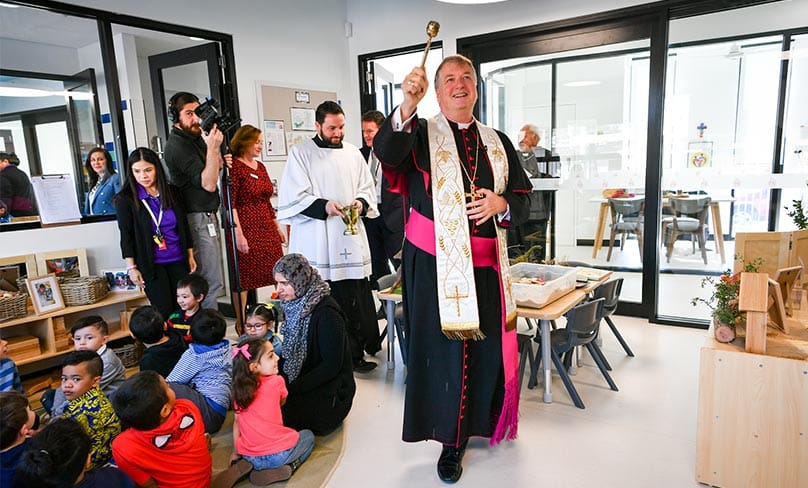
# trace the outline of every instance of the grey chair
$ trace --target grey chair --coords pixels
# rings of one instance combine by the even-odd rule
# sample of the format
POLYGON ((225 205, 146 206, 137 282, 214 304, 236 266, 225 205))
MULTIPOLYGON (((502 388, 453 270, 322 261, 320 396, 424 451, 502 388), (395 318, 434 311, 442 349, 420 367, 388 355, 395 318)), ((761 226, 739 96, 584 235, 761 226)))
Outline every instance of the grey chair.
MULTIPOLYGON (((613 392, 619 390, 608 372, 602 360, 603 355, 594 339, 597 337, 599 324, 602 317, 605 300, 601 298, 580 304, 569 311, 566 316, 567 324, 565 328, 551 331, 551 359, 576 407, 584 409, 585 407, 569 375, 568 370, 574 348, 578 346, 586 347, 613 392)), ((530 384, 535 385, 537 381, 538 370, 541 362, 541 339, 537 337, 533 340, 539 343, 539 350, 531 373, 530 384)))
MULTIPOLYGON (((530 319, 526 319, 529 328, 525 331, 519 332, 517 334, 519 357, 519 387, 521 391, 526 366, 529 365, 529 371, 533 370, 536 359, 535 353, 532 346, 533 340, 539 332, 530 319)), ((529 387, 532 387, 529 382, 529 387)))
MULTIPOLYGON (((595 289, 593 293, 593 299, 603 298, 605 300, 603 312, 603 317, 606 322, 628 356, 634 357, 634 353, 628 345, 616 327, 610 316, 616 311, 623 283, 623 278, 619 278, 604 283, 595 289)), ((608 370, 612 370, 603 357, 608 370)))
MULTIPOLYGON (((407 327, 404 317, 403 302, 398 302, 395 307, 394 320, 394 326, 399 345, 403 363, 406 365, 407 361, 407 327)), ((393 273, 381 277, 377 280, 380 290, 384 290, 393 286, 396 282, 398 278, 397 274, 393 273)))
POLYGON ((704 264, 708 263, 706 251, 706 239, 705 234, 707 227, 707 216, 711 199, 708 195, 700 198, 671 198, 670 201, 674 216, 663 218, 662 223, 663 232, 667 237, 667 246, 666 259, 669 264, 673 251, 674 245, 679 236, 685 234, 690 234, 691 238, 692 251, 695 255, 695 241, 698 240, 699 246, 704 264))
POLYGON ((642 259, 643 245, 642 239, 644 222, 644 198, 618 198, 616 199, 609 199, 612 223, 611 228, 607 261, 610 261, 616 235, 620 232, 621 236, 620 249, 623 250, 627 235, 632 234, 636 234, 639 247, 640 260, 642 259))

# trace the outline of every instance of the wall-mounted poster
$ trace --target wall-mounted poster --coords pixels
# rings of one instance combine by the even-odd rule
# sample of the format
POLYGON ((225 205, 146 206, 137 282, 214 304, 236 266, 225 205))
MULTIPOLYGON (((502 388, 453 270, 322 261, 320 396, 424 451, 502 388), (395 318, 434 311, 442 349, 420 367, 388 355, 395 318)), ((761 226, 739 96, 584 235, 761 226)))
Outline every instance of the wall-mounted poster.
POLYGON ((298 108, 292 107, 290 110, 292 125, 292 130, 309 131, 316 131, 315 120, 315 110, 310 108, 298 108))
POLYGON ((306 103, 306 104, 310 103, 310 93, 307 91, 295 91, 295 102, 298 103, 306 103))
POLYGON ((306 140, 314 138, 317 133, 315 132, 293 131, 288 131, 287 134, 287 141, 290 148, 295 145, 306 140))
POLYGON ((272 156, 283 156, 287 155, 287 151, 284 124, 284 120, 264 120, 264 160, 272 156))

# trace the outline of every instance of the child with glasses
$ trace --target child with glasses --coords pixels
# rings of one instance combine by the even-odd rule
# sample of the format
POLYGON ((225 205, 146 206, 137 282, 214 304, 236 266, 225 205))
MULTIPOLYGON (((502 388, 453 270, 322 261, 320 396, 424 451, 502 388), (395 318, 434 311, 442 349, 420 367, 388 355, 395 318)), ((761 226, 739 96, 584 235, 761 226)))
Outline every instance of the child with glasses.
POLYGON ((282 337, 277 333, 278 315, 278 307, 272 303, 259 303, 248 306, 245 313, 244 334, 239 337, 240 342, 252 337, 258 337, 263 338, 272 343, 273 347, 280 348, 282 341, 282 337))

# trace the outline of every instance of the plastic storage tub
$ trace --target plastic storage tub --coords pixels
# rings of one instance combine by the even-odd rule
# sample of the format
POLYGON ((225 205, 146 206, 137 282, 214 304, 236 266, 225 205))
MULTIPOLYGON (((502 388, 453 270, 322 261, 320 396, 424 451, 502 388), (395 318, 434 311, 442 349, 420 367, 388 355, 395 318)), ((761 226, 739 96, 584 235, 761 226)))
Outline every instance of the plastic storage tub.
POLYGON ((573 290, 576 284, 577 268, 531 263, 519 263, 511 266, 512 288, 513 297, 517 305, 534 308, 540 308, 573 290), (544 280, 545 284, 531 284, 519 282, 523 278, 538 278, 544 280))

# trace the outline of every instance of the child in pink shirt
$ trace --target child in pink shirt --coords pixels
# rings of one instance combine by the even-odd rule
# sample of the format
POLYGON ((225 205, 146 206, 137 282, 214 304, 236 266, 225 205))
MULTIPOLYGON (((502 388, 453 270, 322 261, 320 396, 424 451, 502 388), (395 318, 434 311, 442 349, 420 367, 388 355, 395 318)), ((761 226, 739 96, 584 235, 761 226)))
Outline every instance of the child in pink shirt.
POLYGON ((314 446, 314 434, 308 430, 296 431, 283 425, 281 406, 288 395, 284 379, 278 375, 278 358, 271 343, 263 338, 250 338, 242 341, 233 350, 233 372, 232 385, 235 416, 233 431, 235 451, 231 457, 232 465, 214 480, 213 487, 231 486, 249 473, 251 483, 261 486, 287 479, 308 457, 314 446))

